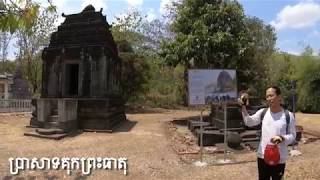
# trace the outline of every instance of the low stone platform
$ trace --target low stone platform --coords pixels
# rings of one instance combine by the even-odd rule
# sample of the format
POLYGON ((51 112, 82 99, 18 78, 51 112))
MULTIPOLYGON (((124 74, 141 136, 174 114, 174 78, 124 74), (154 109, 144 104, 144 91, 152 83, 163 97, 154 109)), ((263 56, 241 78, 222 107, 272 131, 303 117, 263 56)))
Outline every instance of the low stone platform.
POLYGON ((37 131, 36 133, 36 129, 35 131, 29 132, 24 133, 25 136, 30 136, 34 137, 43 138, 50 139, 59 140, 69 135, 67 133, 51 134, 46 134, 48 135, 38 133, 37 131))
POLYGON ((67 133, 62 129, 57 129, 59 128, 54 129, 54 128, 51 129, 37 128, 35 131, 40 134, 45 135, 60 134, 62 134, 67 133))
POLYGON ((202 122, 202 123, 199 121, 190 120, 188 123, 188 126, 189 130, 195 133, 195 130, 200 128, 201 126, 201 124, 204 128, 211 125, 210 124, 209 122, 202 122))
MULTIPOLYGON (((220 143, 224 141, 224 134, 220 132, 217 130, 204 130, 203 133, 203 146, 212 146, 216 144, 216 143, 220 143)), ((200 144, 200 129, 197 129, 196 132, 197 140, 199 146, 200 144)))

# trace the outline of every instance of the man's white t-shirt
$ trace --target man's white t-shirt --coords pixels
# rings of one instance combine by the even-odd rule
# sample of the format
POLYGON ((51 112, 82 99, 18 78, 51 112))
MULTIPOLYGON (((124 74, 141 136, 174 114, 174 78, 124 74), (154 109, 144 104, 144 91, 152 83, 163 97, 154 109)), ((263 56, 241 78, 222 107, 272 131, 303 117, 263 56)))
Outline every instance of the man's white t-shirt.
MULTIPOLYGON (((287 145, 288 145, 294 142, 296 135, 295 123, 295 119, 292 113, 290 111, 289 113, 290 117, 290 121, 287 134, 287 125, 286 118, 284 110, 280 111, 281 112, 274 113, 270 111, 270 108, 268 108, 262 121, 262 132, 259 146, 258 151, 257 153, 259 158, 264 158, 264 151, 267 144, 271 143, 270 141, 272 137, 279 135, 283 136, 285 140, 282 143, 278 144, 279 149, 280 153, 280 162, 278 163, 285 163, 286 159, 287 159, 288 153, 287 145)), ((243 113, 243 118, 246 125, 249 126, 255 126, 260 124, 261 122, 261 115, 264 109, 260 109, 254 114, 250 116, 249 115, 245 116, 243 113)))

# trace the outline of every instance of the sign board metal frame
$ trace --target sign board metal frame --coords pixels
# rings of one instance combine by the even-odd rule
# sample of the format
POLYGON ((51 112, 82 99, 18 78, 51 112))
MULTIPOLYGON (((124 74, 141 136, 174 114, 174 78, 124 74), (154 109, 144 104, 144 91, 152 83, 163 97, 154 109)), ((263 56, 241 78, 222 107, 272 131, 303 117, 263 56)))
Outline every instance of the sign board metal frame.
MULTIPOLYGON (((223 104, 224 114, 224 162, 226 161, 227 131, 227 119, 226 121, 227 113, 226 106, 228 102, 232 98, 236 99, 238 94, 237 93, 237 84, 236 71, 229 69, 193 69, 188 71, 188 99, 189 105, 194 105, 198 106, 205 105, 211 103, 217 103, 217 101, 223 104), (208 101, 208 99, 212 100, 214 101, 208 101)), ((206 106, 203 107, 200 113, 200 161, 203 162, 203 113, 206 108, 206 106)))

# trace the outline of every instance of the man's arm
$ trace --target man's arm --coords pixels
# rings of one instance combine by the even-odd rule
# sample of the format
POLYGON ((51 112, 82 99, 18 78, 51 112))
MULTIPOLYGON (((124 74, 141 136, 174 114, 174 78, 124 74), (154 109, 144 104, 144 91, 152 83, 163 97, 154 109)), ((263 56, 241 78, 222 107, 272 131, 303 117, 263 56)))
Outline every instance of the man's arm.
POLYGON ((290 113, 290 117, 289 130, 288 134, 281 136, 284 138, 284 142, 287 146, 288 145, 294 142, 294 141, 296 137, 296 126, 295 119, 292 113, 290 111, 289 115, 290 113))
POLYGON ((261 121, 260 117, 263 110, 263 109, 258 110, 256 113, 250 116, 247 111, 246 106, 242 106, 242 113, 243 119, 245 124, 250 127, 251 126, 255 126, 260 124, 261 122, 261 121))

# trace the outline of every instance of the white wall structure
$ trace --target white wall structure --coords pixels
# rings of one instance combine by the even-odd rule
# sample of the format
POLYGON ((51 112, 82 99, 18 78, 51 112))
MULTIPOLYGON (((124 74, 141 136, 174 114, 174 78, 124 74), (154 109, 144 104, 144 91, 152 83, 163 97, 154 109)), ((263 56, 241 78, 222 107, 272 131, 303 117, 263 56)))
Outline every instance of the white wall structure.
POLYGON ((11 96, 11 86, 13 83, 13 75, 11 74, 3 74, 1 75, 0 73, 0 99, 9 99, 11 96))

